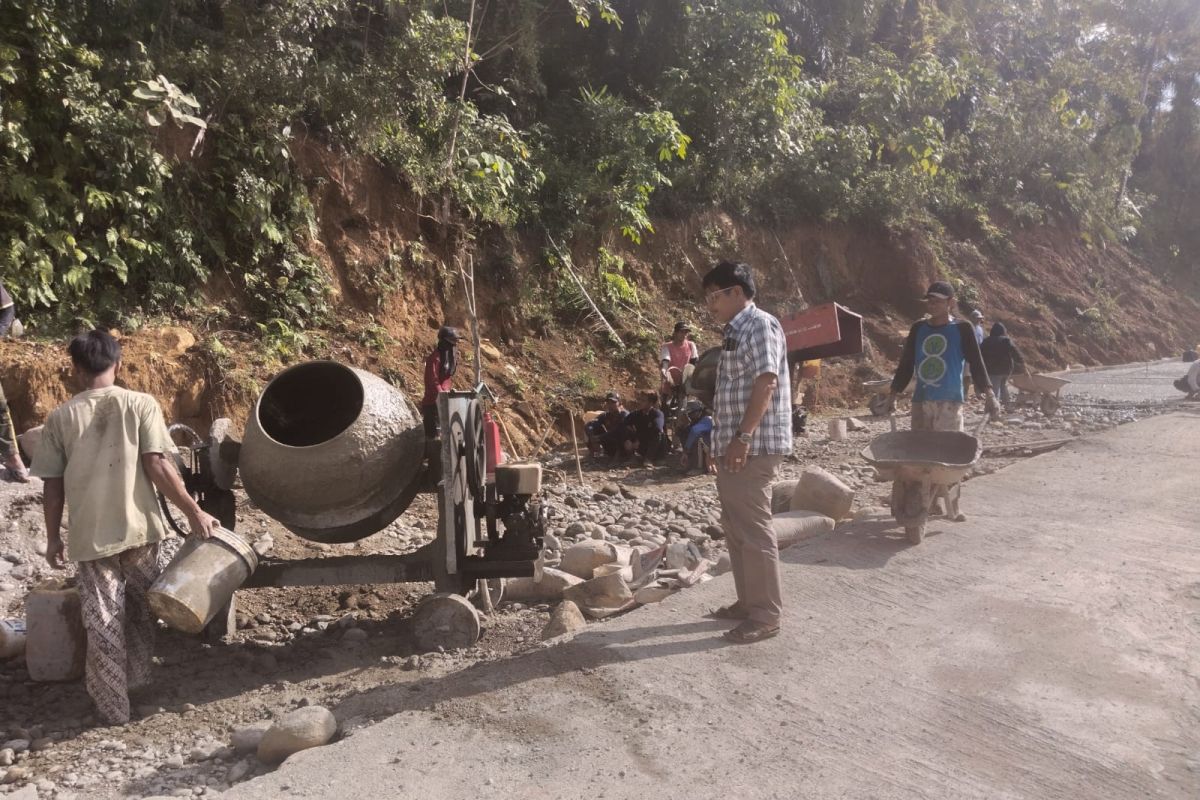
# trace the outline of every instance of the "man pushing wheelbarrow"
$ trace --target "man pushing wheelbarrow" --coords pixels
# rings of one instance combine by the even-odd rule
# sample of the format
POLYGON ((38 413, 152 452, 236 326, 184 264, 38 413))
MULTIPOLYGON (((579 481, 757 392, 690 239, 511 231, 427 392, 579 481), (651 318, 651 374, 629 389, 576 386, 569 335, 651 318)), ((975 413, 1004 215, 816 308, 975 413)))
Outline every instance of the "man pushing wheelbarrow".
MULTIPOLYGON (((891 385, 890 404, 893 408, 896 397, 903 392, 915 375, 911 419, 912 431, 941 431, 964 432, 963 406, 965 401, 963 383, 964 363, 971 365, 970 372, 977 394, 985 396, 987 414, 995 418, 1001 410, 993 392, 971 322, 955 320, 950 314, 954 304, 954 290, 949 283, 938 281, 930 285, 924 299, 929 316, 913 325, 907 337, 901 358, 891 385)), ((967 518, 958 508, 960 481, 947 485, 898 479, 894 482, 892 497, 893 514, 899 520, 916 517, 924 518, 926 512, 937 498, 946 498, 946 518, 959 523, 967 518)))

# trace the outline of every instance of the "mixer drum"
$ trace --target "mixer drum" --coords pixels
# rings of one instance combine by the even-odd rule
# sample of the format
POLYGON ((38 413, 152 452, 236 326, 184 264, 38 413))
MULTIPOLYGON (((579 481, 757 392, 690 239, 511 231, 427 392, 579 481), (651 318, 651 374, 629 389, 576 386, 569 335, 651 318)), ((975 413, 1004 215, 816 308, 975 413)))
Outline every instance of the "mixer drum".
POLYGON ((425 442, 421 417, 402 391, 367 372, 326 360, 296 364, 273 378, 259 398, 247 423, 238 463, 245 491, 258 507, 302 538, 325 543, 341 543, 359 540, 382 529, 399 516, 411 502, 424 460, 425 442))

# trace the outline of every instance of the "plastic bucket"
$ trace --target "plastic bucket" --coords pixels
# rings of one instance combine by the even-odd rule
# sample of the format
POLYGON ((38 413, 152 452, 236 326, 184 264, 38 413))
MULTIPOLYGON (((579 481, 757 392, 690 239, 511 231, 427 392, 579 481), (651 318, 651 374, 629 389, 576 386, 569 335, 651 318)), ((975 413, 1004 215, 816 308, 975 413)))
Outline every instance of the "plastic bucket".
POLYGON ((0 619, 0 660, 16 657, 24 654, 26 645, 26 628, 24 619, 0 619))
POLYGON ((176 556, 155 582, 148 593, 149 604, 154 613, 171 628, 197 635, 230 600, 235 592, 252 574, 258 563, 257 554, 240 536, 221 527, 208 539, 189 536, 176 556))
POLYGON ((26 599, 26 631, 25 652, 26 668, 31 679, 40 682, 68 681, 78 679, 83 675, 86 657, 87 641, 83 622, 80 598, 73 581, 54 580, 40 585, 31 591, 26 599))

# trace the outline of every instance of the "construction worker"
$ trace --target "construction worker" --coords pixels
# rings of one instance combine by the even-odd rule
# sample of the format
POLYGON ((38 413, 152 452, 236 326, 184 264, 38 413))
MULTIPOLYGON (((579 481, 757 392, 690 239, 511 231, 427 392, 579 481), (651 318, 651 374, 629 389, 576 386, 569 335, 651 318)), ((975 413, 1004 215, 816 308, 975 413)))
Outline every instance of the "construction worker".
POLYGON ((437 400, 440 393, 450 391, 452 387, 452 379, 457 369, 458 363, 456 346, 461 337, 457 330, 450 326, 443 326, 438 330, 436 346, 425 361, 424 378, 424 394, 420 405, 426 438, 430 440, 439 438, 440 428, 437 400))
POLYGON ((683 399, 683 389, 686 379, 685 371, 688 365, 697 365, 699 357, 697 346, 689 337, 691 329, 687 322, 680 320, 675 325, 671 339, 664 343, 660 350, 660 373, 662 377, 662 385, 660 389, 662 408, 673 416, 678 411, 683 399))
MULTIPOLYGON (((963 406, 965 401, 963 385, 964 366, 969 363, 977 394, 986 396, 986 412, 995 417, 1000 411, 982 359, 973 326, 965 321, 957 321, 950 315, 954 304, 954 291, 949 283, 938 281, 930 285, 924 298, 929 316, 911 326, 891 387, 891 403, 894 408, 895 398, 903 392, 915 373, 916 383, 912 406, 912 430, 947 431, 964 432, 963 406)), ((957 484, 935 488, 935 497, 946 497, 946 516, 955 521, 965 521, 966 517, 958 510, 959 488, 957 484)), ((904 502, 907 507, 913 501, 904 493, 915 491, 908 482, 896 481, 893 486, 893 503, 904 502)))
POLYGON ((621 444, 620 438, 626 417, 628 413, 623 406, 620 395, 613 390, 606 395, 604 410, 596 418, 585 425, 586 438, 590 456, 594 458, 602 454, 615 458, 620 450, 621 444))
POLYGON ((159 544, 168 534, 155 494, 156 488, 186 514, 192 534, 207 539, 220 524, 216 518, 202 511, 186 489, 172 462, 173 447, 158 402, 151 396, 115 386, 121 358, 120 344, 106 331, 95 330, 72 339, 68 348, 76 381, 82 391, 49 414, 34 462, 34 473, 44 481, 44 510, 47 533, 46 560, 54 570, 64 567, 64 545, 61 528, 65 503, 70 515, 65 554, 76 566, 83 621, 87 636, 86 685, 102 725, 123 724, 130 720, 129 692, 149 684, 155 625, 146 594, 159 572, 159 544))
POLYGON ((694 399, 688 401, 686 407, 686 422, 677 429, 677 439, 681 444, 680 468, 687 473, 702 473, 709 470, 712 463, 710 458, 713 418, 701 401, 694 399))

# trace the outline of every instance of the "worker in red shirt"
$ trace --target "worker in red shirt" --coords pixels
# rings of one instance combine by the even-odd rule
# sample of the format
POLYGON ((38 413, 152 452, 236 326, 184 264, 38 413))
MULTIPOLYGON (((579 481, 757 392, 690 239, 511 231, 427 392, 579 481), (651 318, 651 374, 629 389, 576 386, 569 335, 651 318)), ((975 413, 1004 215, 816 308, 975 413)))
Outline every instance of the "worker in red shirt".
POLYGON ((438 394, 452 390, 452 379, 458 365, 456 346, 461 337, 458 331, 450 326, 444 326, 438 330, 437 345, 425 361, 424 380, 424 393, 420 406, 427 440, 439 438, 439 417, 437 403, 438 394))
POLYGON ((689 339, 691 328, 685 321, 680 321, 675 324, 672 338, 662 345, 660 351, 660 373, 663 381, 660 390, 663 409, 673 412, 682 404, 686 367, 697 364, 699 356, 696 344, 689 339))

